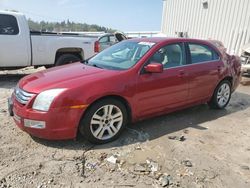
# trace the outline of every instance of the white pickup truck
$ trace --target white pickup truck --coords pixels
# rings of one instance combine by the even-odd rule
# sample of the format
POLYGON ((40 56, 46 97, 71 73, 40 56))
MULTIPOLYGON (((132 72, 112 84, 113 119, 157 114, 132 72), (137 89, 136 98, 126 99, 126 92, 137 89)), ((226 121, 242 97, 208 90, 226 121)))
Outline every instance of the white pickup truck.
POLYGON ((39 32, 34 32, 30 31, 27 20, 24 15, 20 13, 4 11, 0 11, 0 69, 13 69, 31 66, 37 67, 42 66, 48 67, 66 64, 66 63, 86 59, 92 56, 97 52, 98 48, 98 40, 96 37, 86 36, 80 36, 72 34, 63 34, 39 32))

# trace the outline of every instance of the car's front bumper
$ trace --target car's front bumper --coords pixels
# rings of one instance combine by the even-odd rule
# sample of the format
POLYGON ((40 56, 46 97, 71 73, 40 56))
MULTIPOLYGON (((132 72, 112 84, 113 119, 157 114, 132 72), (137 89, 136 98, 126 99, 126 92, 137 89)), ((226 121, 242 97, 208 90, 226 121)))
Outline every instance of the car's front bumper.
POLYGON ((57 140, 72 139, 76 137, 79 123, 83 112, 83 109, 59 108, 50 109, 48 112, 45 112, 34 110, 31 108, 27 108, 26 105, 22 105, 16 100, 13 95, 8 101, 9 111, 10 115, 13 115, 13 118, 17 126, 22 130, 28 133, 33 136, 40 138, 51 140, 57 140), (33 128, 27 125, 27 119, 29 123, 30 122, 40 122, 40 124, 45 124, 45 127, 41 127, 33 128))

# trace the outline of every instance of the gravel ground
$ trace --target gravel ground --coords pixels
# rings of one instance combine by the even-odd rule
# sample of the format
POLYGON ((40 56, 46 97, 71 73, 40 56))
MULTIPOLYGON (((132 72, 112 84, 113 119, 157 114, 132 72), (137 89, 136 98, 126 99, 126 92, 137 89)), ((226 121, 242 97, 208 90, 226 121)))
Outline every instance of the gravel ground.
POLYGON ((8 116, 6 101, 19 79, 27 74, 37 71, 31 68, 14 71, 0 71, 0 187, 117 187, 165 187, 216 188, 224 187, 231 188, 250 188, 250 78, 244 77, 242 84, 232 96, 231 102, 225 110, 210 110, 207 105, 202 105, 137 123, 129 126, 118 140, 104 145, 92 145, 83 139, 66 141, 49 141, 33 138, 16 127, 11 117, 8 116))

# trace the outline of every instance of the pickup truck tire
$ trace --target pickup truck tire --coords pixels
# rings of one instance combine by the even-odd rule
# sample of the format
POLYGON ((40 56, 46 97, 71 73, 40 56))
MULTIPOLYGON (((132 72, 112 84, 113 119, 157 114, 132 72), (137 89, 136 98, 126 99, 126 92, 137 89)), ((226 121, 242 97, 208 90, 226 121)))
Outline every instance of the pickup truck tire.
POLYGON ((224 80, 219 83, 219 84, 216 88, 213 95, 212 99, 208 102, 208 105, 211 107, 209 108, 218 109, 222 109, 226 107, 230 100, 231 96, 231 84, 228 80, 224 80))
POLYGON ((77 56, 72 54, 64 54, 60 56, 57 60, 55 64, 55 66, 59 66, 75 62, 80 61, 82 60, 77 56))

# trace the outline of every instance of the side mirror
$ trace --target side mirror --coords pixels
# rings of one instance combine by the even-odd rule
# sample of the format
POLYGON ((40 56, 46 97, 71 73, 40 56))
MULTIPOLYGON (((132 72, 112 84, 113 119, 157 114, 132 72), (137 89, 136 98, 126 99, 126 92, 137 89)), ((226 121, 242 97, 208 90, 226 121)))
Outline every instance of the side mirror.
POLYGON ((151 62, 151 63, 144 67, 144 70, 149 73, 162 73, 163 71, 163 65, 159 63, 153 62, 151 62))

